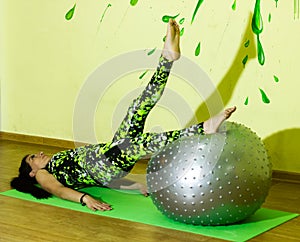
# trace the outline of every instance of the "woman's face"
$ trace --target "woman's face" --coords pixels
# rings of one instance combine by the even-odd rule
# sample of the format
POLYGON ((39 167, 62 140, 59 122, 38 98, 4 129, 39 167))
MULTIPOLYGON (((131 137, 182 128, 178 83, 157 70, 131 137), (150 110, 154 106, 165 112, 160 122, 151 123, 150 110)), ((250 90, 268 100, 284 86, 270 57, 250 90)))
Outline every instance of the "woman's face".
POLYGON ((27 156, 26 161, 30 166, 32 170, 32 173, 33 171, 35 175, 38 170, 45 168, 45 166, 49 163, 50 159, 50 157, 46 155, 42 152, 37 153, 39 154, 32 154, 27 156))

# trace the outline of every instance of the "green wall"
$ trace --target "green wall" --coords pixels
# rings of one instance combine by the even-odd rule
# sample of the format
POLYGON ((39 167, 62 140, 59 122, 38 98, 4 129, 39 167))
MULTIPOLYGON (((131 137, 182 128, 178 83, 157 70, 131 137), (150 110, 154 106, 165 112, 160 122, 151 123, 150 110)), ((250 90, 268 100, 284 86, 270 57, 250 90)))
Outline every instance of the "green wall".
MULTIPOLYGON (((180 26, 185 29, 181 39, 182 59, 174 65, 178 68, 189 60, 206 73, 215 89, 204 96, 201 90, 207 88, 199 83, 199 91, 186 78, 193 69, 186 68, 184 76, 176 75, 176 70, 170 81, 162 103, 153 110, 147 122, 146 129, 156 131, 183 127, 197 120, 201 120, 222 109, 220 105, 214 106, 215 100, 220 99, 225 107, 236 105, 238 110, 231 119, 246 125, 256 132, 265 142, 275 169, 300 173, 300 163, 296 153, 300 136, 300 112, 298 106, 300 68, 299 64, 300 52, 298 48, 300 41, 299 27, 300 23, 297 7, 298 1, 261 1, 260 7, 263 23, 262 32, 259 36, 265 56, 265 61, 263 65, 258 62, 257 37, 250 27, 255 6, 258 1, 237 1, 233 8, 234 1, 203 1, 196 14, 192 24, 191 21, 197 2, 188 0, 179 1, 139 0, 133 7, 129 0, 115 1, 78 0, 72 17, 67 21, 65 14, 74 6, 75 1, 57 0, 1 0, 1 73, 1 131, 70 140, 79 137, 73 134, 79 131, 73 127, 76 104, 85 86, 97 68, 133 51, 144 52, 146 60, 155 68, 152 56, 159 55, 159 50, 162 46, 166 25, 162 20, 163 15, 179 15, 176 20, 185 19, 180 26), (179 97, 174 103, 182 99, 191 111, 183 115, 185 108, 171 109, 167 105, 173 97, 179 97), (263 90, 271 103, 264 103, 259 89, 263 90), (200 52, 197 57, 194 50, 200 42, 200 52), (156 47, 154 54, 148 53, 156 47), (248 105, 244 104, 248 96, 248 105)), ((126 111, 126 107, 130 101, 148 81, 154 69, 150 69, 142 78, 138 78, 148 69, 136 68, 134 64, 136 60, 124 62, 128 67, 122 75, 114 79, 108 84, 103 84, 105 80, 100 79, 97 87, 103 95, 99 99, 93 114, 94 132, 98 142, 104 142, 109 140, 126 111)), ((93 142, 95 138, 82 136, 82 141, 93 142)), ((120 68, 114 69, 111 65, 109 71, 117 73, 120 68)), ((86 128, 83 122, 80 132, 84 134, 86 128)), ((98 97, 91 93, 91 100, 98 97)))

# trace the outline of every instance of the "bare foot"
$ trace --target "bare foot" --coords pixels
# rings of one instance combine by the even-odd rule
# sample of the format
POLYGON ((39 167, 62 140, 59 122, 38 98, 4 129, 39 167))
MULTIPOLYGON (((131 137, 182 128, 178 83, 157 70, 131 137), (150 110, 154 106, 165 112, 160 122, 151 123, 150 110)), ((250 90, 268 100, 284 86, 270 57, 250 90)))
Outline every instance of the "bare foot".
POLYGON ((175 20, 174 19, 170 19, 168 23, 167 30, 166 38, 165 40, 164 47, 162 53, 163 56, 170 61, 174 61, 180 58, 180 48, 179 44, 180 36, 180 30, 179 26, 175 20))
POLYGON ((230 117, 232 113, 236 110, 236 108, 235 106, 230 108, 224 110, 224 111, 217 115, 204 122, 203 126, 205 134, 210 134, 215 133, 219 130, 218 129, 223 122, 230 117))

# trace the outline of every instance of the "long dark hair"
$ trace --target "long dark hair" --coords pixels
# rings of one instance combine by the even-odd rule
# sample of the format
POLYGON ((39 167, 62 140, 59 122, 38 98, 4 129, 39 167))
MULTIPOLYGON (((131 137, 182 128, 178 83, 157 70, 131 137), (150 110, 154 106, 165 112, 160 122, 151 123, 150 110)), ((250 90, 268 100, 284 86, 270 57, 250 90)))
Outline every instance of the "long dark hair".
POLYGON ((22 160, 19 169, 19 176, 12 179, 10 184, 12 188, 14 188, 18 191, 26 193, 30 193, 33 196, 38 199, 48 198, 52 196, 51 194, 44 190, 40 188, 36 185, 37 183, 35 177, 31 177, 29 174, 32 170, 30 166, 26 161, 26 160, 29 155, 26 155, 22 160))

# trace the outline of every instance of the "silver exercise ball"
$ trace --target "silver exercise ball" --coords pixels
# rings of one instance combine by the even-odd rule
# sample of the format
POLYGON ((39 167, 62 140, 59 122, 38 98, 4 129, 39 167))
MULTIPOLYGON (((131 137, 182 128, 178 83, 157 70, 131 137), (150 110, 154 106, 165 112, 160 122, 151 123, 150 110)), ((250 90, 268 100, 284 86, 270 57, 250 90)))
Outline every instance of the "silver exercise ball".
POLYGON ((253 131, 243 125, 231 122, 224 122, 220 128, 220 132, 213 134, 192 136, 179 139, 167 146, 157 154, 152 157, 147 168, 147 184, 151 199, 157 208, 168 217, 180 222, 197 225, 222 225, 235 223, 248 217, 261 207, 269 191, 271 183, 271 167, 267 153, 261 140, 253 131))

